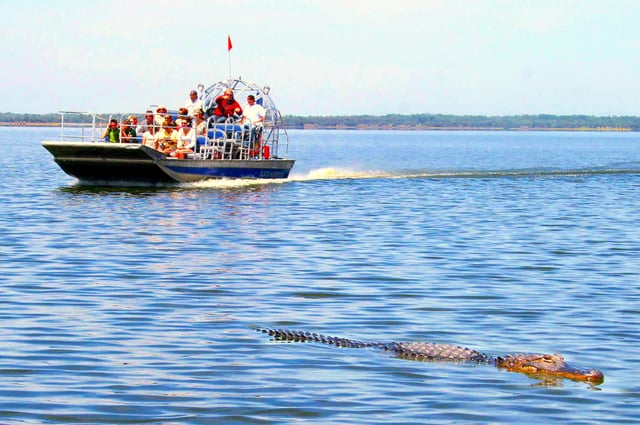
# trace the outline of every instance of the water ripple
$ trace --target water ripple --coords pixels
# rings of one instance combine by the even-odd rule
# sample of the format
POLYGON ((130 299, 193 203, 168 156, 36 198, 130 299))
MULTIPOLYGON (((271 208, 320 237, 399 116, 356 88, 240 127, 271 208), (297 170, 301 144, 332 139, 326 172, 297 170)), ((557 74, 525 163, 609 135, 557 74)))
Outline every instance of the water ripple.
POLYGON ((296 178, 275 182, 222 182, 161 188, 105 188, 80 186, 60 172, 37 142, 54 130, 0 129, 0 144, 7 148, 0 162, 7 183, 0 188, 2 243, 0 247, 0 335, 3 351, 0 361, 0 423, 229 424, 305 423, 342 424, 379 423, 635 423, 639 404, 634 360, 640 336, 639 243, 637 181, 638 136, 451 132, 296 132, 296 178), (412 362, 372 349, 346 349, 317 344, 280 343, 254 331, 253 326, 293 328, 369 341, 428 341, 463 345, 494 355, 516 352, 560 352, 573 364, 601 368, 607 377, 597 391, 587 384, 566 380, 554 385, 488 365, 412 362), (336 159, 336 146, 345 154, 336 159))

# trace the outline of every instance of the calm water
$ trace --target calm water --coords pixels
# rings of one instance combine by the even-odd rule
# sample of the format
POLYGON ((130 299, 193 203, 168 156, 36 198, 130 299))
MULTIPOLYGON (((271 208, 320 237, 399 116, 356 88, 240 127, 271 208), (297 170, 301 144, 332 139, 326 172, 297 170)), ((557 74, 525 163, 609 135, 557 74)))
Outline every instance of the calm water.
POLYGON ((315 423, 327 424, 442 423, 637 423, 640 409, 640 224, 640 134, 451 132, 293 132, 290 156, 298 160, 290 181, 266 183, 213 183, 162 188, 83 188, 58 169, 39 141, 57 136, 57 129, 0 129, 0 231, 3 239, 0 248, 0 423, 228 424, 315 423), (318 344, 277 343, 251 326, 284 327, 368 340, 416 340, 460 344, 492 354, 519 352, 562 352, 571 363, 602 369, 607 381, 597 388, 569 380, 555 386, 486 365, 423 363, 397 359, 373 350, 342 349, 318 344))

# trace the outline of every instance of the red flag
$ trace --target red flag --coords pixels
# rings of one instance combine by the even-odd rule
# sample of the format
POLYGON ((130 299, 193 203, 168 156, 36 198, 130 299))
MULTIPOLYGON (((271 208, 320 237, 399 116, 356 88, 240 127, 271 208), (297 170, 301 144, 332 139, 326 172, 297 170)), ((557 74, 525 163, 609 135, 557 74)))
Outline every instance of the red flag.
POLYGON ((232 48, 233 47, 232 44, 231 39, 229 34, 228 39, 228 50, 229 52, 232 48))

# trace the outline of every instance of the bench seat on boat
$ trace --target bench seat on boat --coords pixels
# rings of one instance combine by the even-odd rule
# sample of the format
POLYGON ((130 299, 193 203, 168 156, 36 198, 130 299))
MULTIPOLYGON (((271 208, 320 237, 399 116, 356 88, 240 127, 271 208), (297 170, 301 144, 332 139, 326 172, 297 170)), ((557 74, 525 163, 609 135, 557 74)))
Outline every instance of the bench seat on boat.
MULTIPOLYGON (((225 138, 226 136, 226 132, 221 129, 215 128, 213 128, 208 130, 207 137, 210 139, 225 138)), ((201 137, 204 139, 204 136, 198 136, 201 137)))
POLYGON ((238 124, 230 123, 213 123, 211 127, 213 129, 219 130, 227 132, 237 131, 241 131, 243 130, 243 126, 238 124))

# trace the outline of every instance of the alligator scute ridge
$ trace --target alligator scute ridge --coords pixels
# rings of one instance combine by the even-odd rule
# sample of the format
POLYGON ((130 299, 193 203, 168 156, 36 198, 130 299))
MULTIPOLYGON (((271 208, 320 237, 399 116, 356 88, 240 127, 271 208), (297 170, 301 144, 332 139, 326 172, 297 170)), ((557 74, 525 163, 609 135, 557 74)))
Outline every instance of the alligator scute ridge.
POLYGON ((604 375, 600 370, 579 368, 568 365, 561 354, 539 354, 535 353, 523 354, 510 354, 502 356, 490 356, 476 350, 460 346, 427 342, 367 342, 338 337, 323 335, 304 331, 264 328, 254 328, 258 331, 268 334, 278 341, 301 342, 318 342, 344 348, 375 348, 390 352, 400 358, 421 361, 435 361, 468 362, 490 364, 507 371, 523 373, 539 379, 546 379, 550 380, 562 378, 598 385, 604 382, 604 375))

